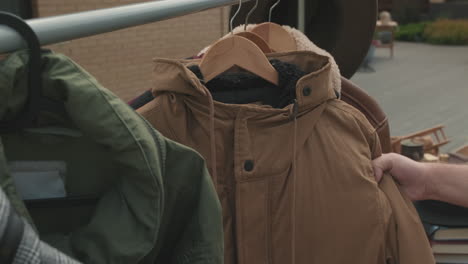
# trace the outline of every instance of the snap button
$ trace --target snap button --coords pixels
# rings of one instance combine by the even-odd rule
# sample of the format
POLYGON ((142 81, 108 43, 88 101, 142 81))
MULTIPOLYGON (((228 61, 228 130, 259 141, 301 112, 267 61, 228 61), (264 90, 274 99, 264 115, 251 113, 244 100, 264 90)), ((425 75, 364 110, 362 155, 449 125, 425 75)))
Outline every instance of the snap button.
POLYGON ((245 160, 244 167, 245 171, 249 172, 253 170, 254 168, 254 162, 251 160, 247 160, 246 162, 245 160))
POLYGON ((169 94, 170 100, 172 103, 176 102, 176 96, 172 93, 169 94))
POLYGON ((303 88, 303 95, 305 96, 309 96, 311 93, 311 88, 307 86, 303 88))

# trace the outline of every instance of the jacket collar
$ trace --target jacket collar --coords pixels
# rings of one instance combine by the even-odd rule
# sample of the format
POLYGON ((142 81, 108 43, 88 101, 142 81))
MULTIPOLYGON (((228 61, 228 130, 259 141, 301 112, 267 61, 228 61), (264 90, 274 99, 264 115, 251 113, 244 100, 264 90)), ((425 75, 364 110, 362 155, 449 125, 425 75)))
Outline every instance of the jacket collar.
MULTIPOLYGON (((277 59, 284 62, 295 64, 298 68, 307 74, 298 80, 296 87, 296 97, 300 110, 310 109, 330 99, 336 98, 335 90, 337 89, 336 84, 333 80, 334 73, 331 66, 330 57, 324 56, 311 51, 295 51, 293 52, 268 54, 269 59, 277 59)), ((201 100, 208 95, 203 83, 197 77, 188 67, 194 65, 198 65, 201 60, 185 60, 155 59, 154 76, 155 86, 152 91, 156 95, 163 93, 171 93, 187 95, 201 100)))
MULTIPOLYGON (((328 57, 331 63, 332 73, 331 73, 335 91, 339 94, 341 93, 341 74, 338 66, 332 55, 323 49, 319 47, 308 38, 305 34, 298 30, 292 27, 285 25, 281 26, 289 33, 296 43, 297 50, 302 51, 311 51, 320 55, 328 57)), ((233 33, 238 33, 244 31, 244 25, 240 25, 233 29, 233 33)), ((210 45, 199 52, 198 56, 202 56, 208 50, 210 45)), ((246 30, 251 31, 256 24, 248 24, 246 30)), ((223 38, 228 36, 231 34, 227 33, 223 38)))

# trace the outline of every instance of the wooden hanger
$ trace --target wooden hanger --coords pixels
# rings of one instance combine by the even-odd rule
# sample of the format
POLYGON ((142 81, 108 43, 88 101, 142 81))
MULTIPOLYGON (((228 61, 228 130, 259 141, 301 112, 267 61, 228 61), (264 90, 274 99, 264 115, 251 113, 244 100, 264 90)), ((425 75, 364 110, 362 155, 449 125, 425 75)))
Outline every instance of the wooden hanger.
MULTIPOLYGON (((278 73, 273 66, 272 66, 260 47, 250 40, 244 37, 233 34, 226 38, 219 40, 208 49, 199 65, 201 72, 204 77, 204 81, 208 82, 223 73, 237 66, 262 78, 278 86, 279 80, 278 73)), ((241 9, 242 0, 239 0, 239 7, 237 11, 233 16, 230 22, 230 30, 232 34, 233 21, 241 9)))
POLYGON ((223 73, 237 66, 258 76, 278 86, 278 73, 270 63, 268 59, 259 47, 251 41, 243 37, 233 35, 218 41, 207 50, 199 66, 205 82, 208 82, 223 73))
POLYGON ((252 28, 251 32, 255 33, 264 39, 273 51, 278 52, 293 51, 297 50, 296 42, 292 36, 281 26, 275 23, 271 23, 271 17, 273 9, 279 4, 281 0, 279 0, 270 8, 269 15, 269 21, 258 25, 252 28))
POLYGON ((260 36, 255 33, 247 31, 243 31, 235 34, 237 36, 243 37, 251 41, 259 47, 263 53, 267 54, 268 53, 272 53, 273 51, 272 49, 264 39, 260 36))
POLYGON ((236 35, 247 38, 248 39, 255 43, 263 52, 264 53, 270 53, 273 51, 266 41, 261 37, 255 33, 248 31, 247 30, 247 26, 249 23, 249 19, 252 13, 257 9, 258 5, 258 0, 256 0, 255 4, 246 16, 245 22, 244 25, 244 30, 245 31, 234 34, 236 35))
POLYGON ((297 50, 296 42, 288 32, 281 26, 275 23, 265 22, 254 27, 250 32, 254 33, 263 38, 273 51, 278 52, 293 51, 297 50))

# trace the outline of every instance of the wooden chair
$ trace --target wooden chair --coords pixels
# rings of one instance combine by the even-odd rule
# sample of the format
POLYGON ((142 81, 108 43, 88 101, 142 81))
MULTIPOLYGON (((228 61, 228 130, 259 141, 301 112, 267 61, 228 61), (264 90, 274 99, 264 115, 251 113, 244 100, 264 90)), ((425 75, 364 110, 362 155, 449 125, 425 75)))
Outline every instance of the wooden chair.
POLYGON ((440 147, 450 142, 450 141, 446 136, 443 124, 435 127, 417 132, 406 136, 400 137, 392 137, 392 147, 393 151, 397 153, 401 153, 401 142, 407 139, 419 141, 424 143, 424 152, 432 154, 437 156, 439 153, 439 147, 440 147))
POLYGON ((394 56, 394 50, 395 34, 397 27, 396 25, 382 25, 379 23, 378 22, 376 28, 376 32, 377 36, 380 32, 388 32, 391 34, 391 38, 389 43, 381 43, 376 46, 378 48, 389 48, 390 50, 390 55, 392 59, 394 56))

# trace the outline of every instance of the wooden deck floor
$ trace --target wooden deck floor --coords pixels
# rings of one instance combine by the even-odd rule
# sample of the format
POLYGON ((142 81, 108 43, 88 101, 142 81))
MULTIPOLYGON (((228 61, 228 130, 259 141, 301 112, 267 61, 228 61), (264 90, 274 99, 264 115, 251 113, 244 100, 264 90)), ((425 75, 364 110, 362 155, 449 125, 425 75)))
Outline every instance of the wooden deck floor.
POLYGON ((358 72, 351 80, 357 84, 378 100, 389 117, 392 136, 404 135, 437 125, 442 124, 446 126, 445 131, 452 142, 441 150, 446 151, 451 151, 464 144, 468 144, 468 47, 453 47, 408 43, 398 43, 395 49, 395 58, 389 59, 389 49, 378 49, 375 60, 370 65, 376 72, 358 72))

